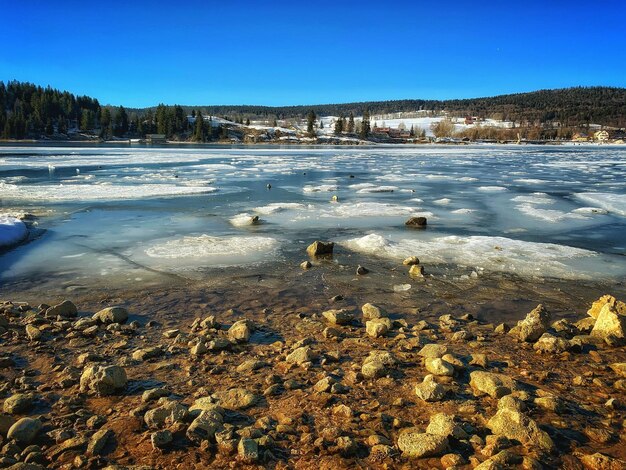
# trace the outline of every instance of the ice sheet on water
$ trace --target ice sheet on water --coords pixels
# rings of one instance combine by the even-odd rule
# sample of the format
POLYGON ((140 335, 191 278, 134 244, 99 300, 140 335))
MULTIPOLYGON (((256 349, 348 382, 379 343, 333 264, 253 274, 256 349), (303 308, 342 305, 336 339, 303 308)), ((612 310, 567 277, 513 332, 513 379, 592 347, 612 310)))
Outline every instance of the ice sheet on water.
POLYGON ((230 223, 234 226, 239 227, 249 226, 254 224, 253 219, 254 215, 247 213, 242 213, 234 216, 229 219, 230 223))
POLYGON ((506 191, 507 189, 506 187, 500 186, 481 186, 477 188, 479 189, 477 190, 484 192, 495 192, 506 191))
MULTIPOLYGON (((595 259, 599 264, 595 267, 606 269, 599 253, 563 245, 522 241, 503 237, 475 236, 464 237, 458 236, 423 236, 417 239, 383 237, 382 235, 373 233, 362 237, 340 241, 340 244, 351 250, 367 254, 398 260, 414 255, 419 257, 423 263, 432 264, 442 263, 481 268, 490 271, 515 273, 524 276, 533 276, 578 279, 591 278, 592 273, 583 271, 578 268, 578 263, 595 259)), ((609 274, 603 270, 600 275, 609 274)))
POLYGON ((146 256, 176 267, 217 266, 231 266, 258 261, 277 251, 280 245, 277 239, 271 237, 253 236, 212 236, 205 234, 198 236, 187 236, 156 243, 145 250, 146 256))
POLYGON ((587 193, 582 193, 574 195, 576 198, 582 201, 596 205, 612 213, 617 214, 622 216, 626 216, 626 194, 604 193, 599 193, 589 192, 587 193))
POLYGON ((0 247, 5 248, 17 244, 26 238, 28 234, 27 226, 18 218, 12 215, 0 213, 0 247))
POLYGON ((397 186, 381 186, 371 183, 361 183, 355 184, 349 186, 350 189, 356 190, 357 193, 375 193, 392 192, 399 189, 397 186))
POLYGON ((303 210, 313 206, 300 203, 293 203, 285 202, 283 203, 272 203, 264 206, 260 206, 253 209, 256 213, 267 215, 288 210, 303 210))
POLYGON ((307 185, 303 187, 303 192, 307 193, 322 192, 328 192, 335 191, 338 189, 338 185, 334 184, 321 184, 319 185, 307 185))
POLYGON ((13 185, 0 182, 0 197, 9 200, 32 200, 55 201, 78 201, 115 200, 198 194, 216 192, 217 188, 205 186, 196 186, 165 184, 140 184, 134 185, 105 183, 95 184, 51 184, 29 185, 13 185))

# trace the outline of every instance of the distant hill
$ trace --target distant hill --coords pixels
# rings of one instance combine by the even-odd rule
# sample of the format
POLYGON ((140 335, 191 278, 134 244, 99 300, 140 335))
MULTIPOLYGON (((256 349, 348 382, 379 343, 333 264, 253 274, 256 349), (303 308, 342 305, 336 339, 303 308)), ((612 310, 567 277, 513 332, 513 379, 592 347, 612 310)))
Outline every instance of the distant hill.
MULTIPOLYGON (((272 117, 283 118, 305 117, 311 109, 318 115, 361 115, 366 108, 373 114, 384 114, 422 110, 437 112, 445 111, 458 116, 472 115, 481 118, 491 118, 514 121, 522 125, 536 125, 556 123, 569 127, 586 125, 591 123, 617 127, 626 127, 626 88, 604 87, 575 87, 562 89, 545 90, 480 98, 453 100, 427 100, 415 99, 332 104, 277 107, 247 105, 191 106, 181 106, 187 113, 194 109, 200 109, 205 114, 224 116, 240 116, 251 119, 272 117)), ((140 113, 146 110, 136 109, 140 113)))

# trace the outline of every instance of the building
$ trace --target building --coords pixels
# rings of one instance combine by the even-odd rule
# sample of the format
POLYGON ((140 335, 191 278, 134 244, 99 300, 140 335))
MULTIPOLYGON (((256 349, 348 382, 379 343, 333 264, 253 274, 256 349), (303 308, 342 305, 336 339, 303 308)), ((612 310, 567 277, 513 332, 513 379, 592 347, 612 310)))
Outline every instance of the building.
POLYGON ((587 142, 589 139, 587 135, 583 133, 577 133, 572 136, 572 141, 577 142, 587 142))
POLYGON ((601 130, 594 133, 594 139, 595 141, 604 142, 608 141, 610 137, 609 132, 605 130, 601 130))
POLYGON ((159 144, 166 143, 166 135, 164 134, 148 134, 147 133, 146 138, 147 143, 154 144, 159 144))

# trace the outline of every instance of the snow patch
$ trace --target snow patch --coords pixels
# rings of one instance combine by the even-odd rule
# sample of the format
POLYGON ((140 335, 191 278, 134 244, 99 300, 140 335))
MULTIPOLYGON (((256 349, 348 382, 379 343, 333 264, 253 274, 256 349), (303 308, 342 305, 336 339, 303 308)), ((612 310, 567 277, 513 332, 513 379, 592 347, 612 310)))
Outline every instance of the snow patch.
POLYGON ((0 214, 0 247, 3 248, 9 247, 17 244, 24 240, 28 234, 28 230, 25 224, 20 219, 8 214, 0 214))

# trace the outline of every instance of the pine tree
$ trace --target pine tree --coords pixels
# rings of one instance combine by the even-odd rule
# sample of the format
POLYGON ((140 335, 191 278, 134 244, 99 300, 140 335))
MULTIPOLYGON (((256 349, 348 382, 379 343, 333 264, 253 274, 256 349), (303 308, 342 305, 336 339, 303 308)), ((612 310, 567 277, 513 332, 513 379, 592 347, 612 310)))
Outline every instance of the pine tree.
POLYGON ((102 111, 101 118, 100 117, 101 135, 103 137, 109 137, 107 133, 110 127, 111 121, 111 114, 109 109, 105 107, 102 111))
POLYGON ((246 120, 246 126, 250 126, 250 120, 248 117, 246 120))
POLYGON ((350 112, 349 118, 347 126, 347 130, 350 134, 354 133, 355 129, 354 117, 353 112, 350 112))
POLYGON ((315 136, 315 132, 314 127, 316 117, 315 112, 312 110, 308 112, 307 119, 307 134, 311 137, 315 136))
POLYGON ((193 140, 197 142, 205 142, 205 132, 206 134, 204 119, 201 112, 198 111, 196 114, 195 126, 193 140))
POLYGON ((336 120, 335 124, 334 133, 337 135, 339 135, 343 133, 343 120, 344 122, 343 116, 341 116, 336 120))
POLYGON ((370 114, 368 109, 365 109, 363 116, 362 124, 361 125, 360 136, 363 140, 367 139, 369 135, 371 130, 370 127, 370 114))

